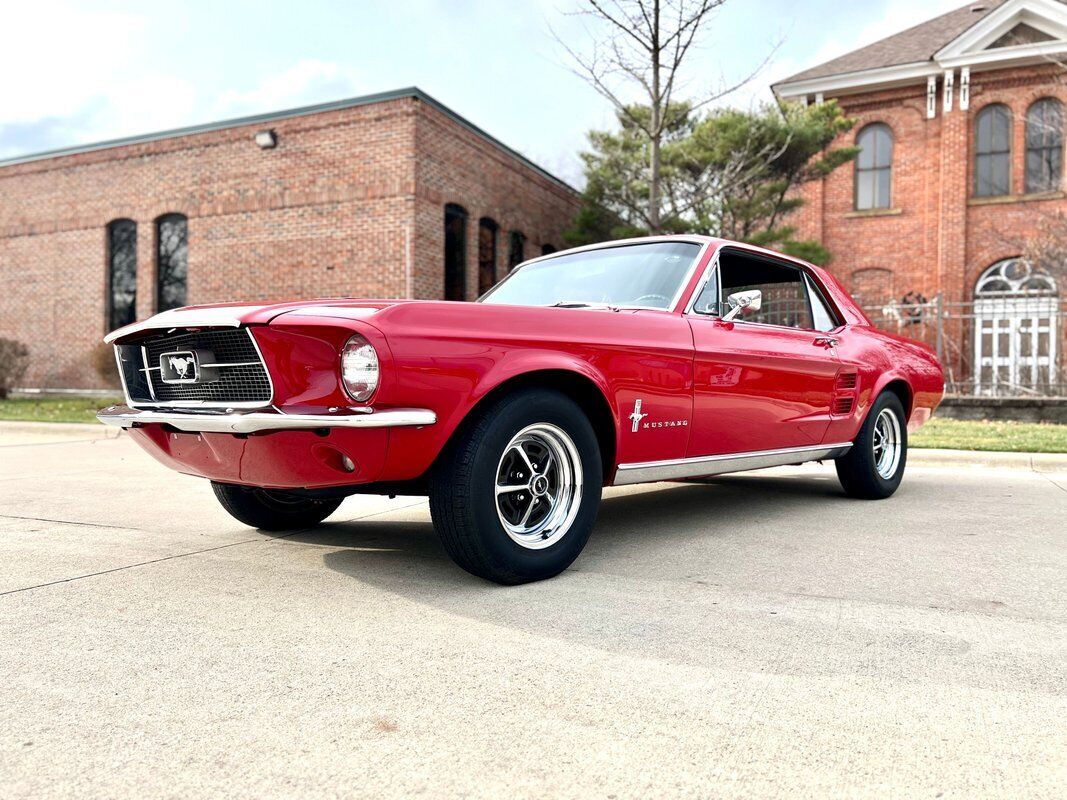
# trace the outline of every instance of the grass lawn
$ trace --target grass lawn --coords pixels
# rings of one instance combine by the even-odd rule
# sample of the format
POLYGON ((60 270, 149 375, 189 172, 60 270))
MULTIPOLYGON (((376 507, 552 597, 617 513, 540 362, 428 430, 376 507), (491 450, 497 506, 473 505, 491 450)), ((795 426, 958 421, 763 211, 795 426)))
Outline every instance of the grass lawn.
POLYGON ((95 413, 100 409, 119 402, 125 402, 117 395, 113 397, 96 396, 40 397, 26 396, 10 397, 0 401, 0 420, 72 423, 87 423, 96 421, 95 413))
POLYGON ((909 439, 909 444, 916 448, 937 448, 967 450, 1067 453, 1067 425, 1017 422, 968 421, 935 417, 909 439))
MULTIPOLYGON (((910 437, 910 445, 917 448, 936 448, 970 450, 1067 453, 1067 425, 1007 422, 967 421, 935 417, 917 433, 910 437)), ((19 396, 0 401, 0 420, 51 422, 95 422, 96 411, 111 404, 124 402, 121 397, 87 397, 81 396, 59 397, 33 397, 19 396)))

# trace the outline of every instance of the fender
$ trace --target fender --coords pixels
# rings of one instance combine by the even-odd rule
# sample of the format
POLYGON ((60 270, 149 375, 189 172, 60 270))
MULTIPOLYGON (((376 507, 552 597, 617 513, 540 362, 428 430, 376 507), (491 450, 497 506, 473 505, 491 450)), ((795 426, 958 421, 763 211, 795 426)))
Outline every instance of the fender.
POLYGON ((898 369, 894 369, 880 375, 876 381, 869 399, 864 410, 864 420, 868 410, 891 382, 902 382, 907 387, 909 396, 905 406, 905 413, 909 421, 915 406, 915 390, 905 374, 898 369))
MULTIPOLYGON (((509 382, 527 375, 546 371, 571 374, 589 381, 599 393, 610 412, 612 427, 612 454, 618 454, 621 443, 621 417, 615 393, 611 391, 610 384, 602 372, 589 362, 572 354, 555 351, 524 351, 511 352, 494 367, 479 383, 474 393, 474 405, 463 419, 478 409, 487 396, 509 382)), ((612 463, 605 470, 605 480, 618 464, 612 463)))
POLYGON ((424 428, 398 428, 391 430, 387 460, 383 475, 384 480, 399 481, 412 480, 424 475, 466 421, 481 409, 483 403, 493 392, 511 381, 536 372, 550 371, 569 373, 592 383, 607 404, 613 421, 614 452, 618 452, 619 440, 618 410, 603 375, 590 364, 577 356, 553 351, 517 349, 508 352, 495 362, 485 373, 480 375, 471 390, 459 401, 456 396, 444 395, 424 404, 432 407, 438 415, 438 424, 424 428))
POLYGON ((508 381, 526 374, 542 371, 557 371, 574 373, 591 381, 598 389, 611 410, 617 428, 620 417, 618 408, 605 376, 589 362, 572 354, 555 351, 522 350, 510 352, 482 377, 474 391, 472 397, 475 407, 490 393, 508 381))

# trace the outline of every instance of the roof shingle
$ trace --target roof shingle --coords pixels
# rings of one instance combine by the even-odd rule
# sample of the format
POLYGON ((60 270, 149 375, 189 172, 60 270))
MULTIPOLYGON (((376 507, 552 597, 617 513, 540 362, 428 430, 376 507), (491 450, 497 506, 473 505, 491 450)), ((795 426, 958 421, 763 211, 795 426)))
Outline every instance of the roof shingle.
POLYGON ((1007 0, 973 0, 967 5, 824 63, 808 69, 780 81, 775 85, 848 73, 912 63, 929 61, 939 51, 1005 2, 1007 0))

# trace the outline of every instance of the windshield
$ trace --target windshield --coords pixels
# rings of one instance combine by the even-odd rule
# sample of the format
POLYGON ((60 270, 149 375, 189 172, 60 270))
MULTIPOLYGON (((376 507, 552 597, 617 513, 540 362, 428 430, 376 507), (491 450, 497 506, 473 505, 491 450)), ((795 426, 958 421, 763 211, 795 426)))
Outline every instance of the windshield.
POLYGON ((698 244, 687 242, 661 242, 627 245, 561 255, 523 266, 481 299, 483 303, 539 306, 576 305, 637 306, 669 310, 701 248, 698 244))

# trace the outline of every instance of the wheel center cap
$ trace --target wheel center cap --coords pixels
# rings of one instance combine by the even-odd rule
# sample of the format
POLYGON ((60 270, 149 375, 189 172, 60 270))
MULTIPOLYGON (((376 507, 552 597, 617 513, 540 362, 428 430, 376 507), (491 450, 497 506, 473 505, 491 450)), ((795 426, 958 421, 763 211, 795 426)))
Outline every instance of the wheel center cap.
POLYGON ((547 494, 549 486, 547 478, 543 476, 538 476, 533 481, 531 485, 531 491, 537 496, 542 496, 547 494))

